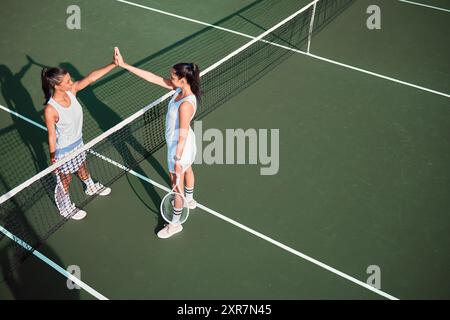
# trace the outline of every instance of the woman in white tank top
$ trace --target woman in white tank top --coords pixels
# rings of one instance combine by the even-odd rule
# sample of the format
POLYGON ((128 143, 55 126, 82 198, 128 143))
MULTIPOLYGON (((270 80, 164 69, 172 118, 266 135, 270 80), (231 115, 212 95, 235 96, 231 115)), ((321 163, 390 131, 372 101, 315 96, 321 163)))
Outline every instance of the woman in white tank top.
MULTIPOLYGON (((170 78, 166 79, 147 71, 132 66, 125 63, 118 48, 115 48, 115 63, 119 66, 131 72, 147 81, 171 90, 176 90, 169 103, 166 118, 166 129, 165 134, 168 152, 167 159, 172 185, 174 187, 176 183, 176 176, 180 175, 180 180, 179 187, 181 191, 184 186, 185 196, 190 209, 195 209, 196 203, 193 198, 194 184, 194 175, 192 167, 196 154, 195 136, 190 124, 197 110, 197 100, 200 96, 200 72, 198 66, 193 63, 180 63, 173 66, 170 71, 170 78)), ((168 238, 182 230, 182 225, 175 221, 166 226, 158 232, 158 237, 163 238, 168 238)))
MULTIPOLYGON (((48 137, 50 158, 53 163, 71 153, 75 150, 83 146, 82 132, 83 124, 83 113, 82 108, 76 97, 77 92, 78 92, 102 77, 115 68, 116 64, 112 63, 108 65, 92 72, 85 78, 79 81, 72 82, 70 75, 66 70, 59 68, 44 68, 41 73, 42 85, 45 96, 45 108, 44 112, 46 125, 48 130, 48 137)), ((80 178, 84 183, 86 188, 84 192, 88 195, 100 194, 98 195, 107 195, 112 191, 98 182, 94 183, 87 168, 86 159, 86 153, 84 151, 74 158, 66 162, 57 169, 57 184, 55 188, 55 201, 61 215, 65 217, 77 220, 83 219, 86 215, 85 211, 80 210, 71 202, 69 194, 69 187, 73 173, 77 173, 80 178)))

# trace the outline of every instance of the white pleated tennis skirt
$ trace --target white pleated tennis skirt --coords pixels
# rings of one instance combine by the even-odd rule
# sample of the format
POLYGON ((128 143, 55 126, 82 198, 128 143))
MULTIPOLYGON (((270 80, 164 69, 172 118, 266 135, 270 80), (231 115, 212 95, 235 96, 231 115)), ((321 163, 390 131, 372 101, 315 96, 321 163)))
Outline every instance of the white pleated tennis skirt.
MULTIPOLYGON (((86 160, 86 152, 84 151, 78 155, 74 158, 65 163, 59 167, 58 166, 58 171, 64 174, 74 173, 78 172, 80 168, 86 160)), ((56 151, 55 155, 55 159, 58 160, 75 151, 80 148, 84 145, 83 141, 81 139, 74 143, 69 146, 62 149, 56 151)))

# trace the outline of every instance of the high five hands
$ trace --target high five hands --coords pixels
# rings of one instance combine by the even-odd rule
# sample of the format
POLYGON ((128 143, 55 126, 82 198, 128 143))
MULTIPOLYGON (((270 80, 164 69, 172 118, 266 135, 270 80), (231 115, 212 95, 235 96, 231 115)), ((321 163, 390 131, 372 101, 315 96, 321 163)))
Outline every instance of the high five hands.
POLYGON ((123 67, 123 66, 125 63, 121 54, 118 47, 115 47, 114 50, 114 62, 116 66, 123 67))

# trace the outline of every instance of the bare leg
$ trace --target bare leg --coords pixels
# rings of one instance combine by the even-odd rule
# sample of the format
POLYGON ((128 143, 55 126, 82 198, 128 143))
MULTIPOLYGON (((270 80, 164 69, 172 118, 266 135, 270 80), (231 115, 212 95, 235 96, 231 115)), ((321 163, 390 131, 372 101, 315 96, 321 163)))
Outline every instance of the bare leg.
POLYGON ((90 175, 87 168, 87 162, 85 161, 80 167, 77 173, 79 177, 82 181, 84 181, 90 178, 90 175))
POLYGON ((185 172, 185 177, 186 187, 190 189, 194 188, 195 180, 194 173, 192 169, 192 166, 190 166, 185 172))
POLYGON ((70 174, 58 173, 61 181, 62 182, 65 194, 68 194, 69 192, 69 188, 72 178, 72 174, 70 174))

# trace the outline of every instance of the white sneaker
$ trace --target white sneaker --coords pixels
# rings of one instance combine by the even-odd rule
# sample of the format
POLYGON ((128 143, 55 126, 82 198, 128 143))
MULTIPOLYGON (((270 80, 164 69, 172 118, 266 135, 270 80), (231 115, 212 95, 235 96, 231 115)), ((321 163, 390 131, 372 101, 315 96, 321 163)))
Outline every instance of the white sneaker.
POLYGON ((83 210, 81 210, 77 208, 77 212, 69 218, 76 220, 81 220, 86 217, 87 213, 83 210))
POLYGON ((70 207, 60 212, 61 215, 67 218, 71 217, 69 218, 76 220, 81 220, 86 217, 87 213, 83 210, 77 209, 73 203, 70 207), (75 212, 75 213, 72 212, 76 211, 75 212))
POLYGON ((197 205, 197 204, 196 200, 192 199, 193 200, 188 201, 188 205, 190 210, 196 209, 197 205))
POLYGON ((170 237, 177 233, 181 232, 183 228, 181 224, 173 224, 169 223, 162 229, 157 233, 157 236, 162 239, 165 239, 170 237))
POLYGON ((97 194, 103 196, 109 195, 111 193, 111 189, 108 187, 103 186, 102 184, 97 182, 98 183, 96 183, 88 188, 86 188, 85 193, 90 196, 97 194))

